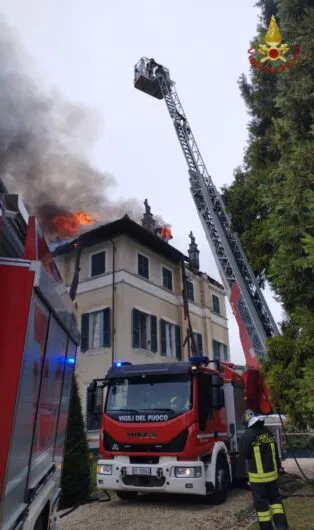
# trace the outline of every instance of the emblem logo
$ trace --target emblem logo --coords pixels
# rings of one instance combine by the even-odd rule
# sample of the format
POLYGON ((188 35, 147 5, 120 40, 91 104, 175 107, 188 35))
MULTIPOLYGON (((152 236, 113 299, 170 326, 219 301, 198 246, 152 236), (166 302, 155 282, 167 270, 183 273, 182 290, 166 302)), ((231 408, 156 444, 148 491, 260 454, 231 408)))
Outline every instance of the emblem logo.
POLYGON ((251 48, 248 50, 250 63, 257 69, 269 73, 274 74, 282 72, 291 67, 295 64, 300 54, 300 46, 288 46, 288 44, 282 42, 282 37, 275 18, 273 15, 270 21, 269 26, 264 38, 265 44, 259 44, 258 49, 251 48))
POLYGON ((157 434, 153 432, 129 432, 127 433, 129 438, 133 438, 148 439, 153 439, 157 437, 157 434))

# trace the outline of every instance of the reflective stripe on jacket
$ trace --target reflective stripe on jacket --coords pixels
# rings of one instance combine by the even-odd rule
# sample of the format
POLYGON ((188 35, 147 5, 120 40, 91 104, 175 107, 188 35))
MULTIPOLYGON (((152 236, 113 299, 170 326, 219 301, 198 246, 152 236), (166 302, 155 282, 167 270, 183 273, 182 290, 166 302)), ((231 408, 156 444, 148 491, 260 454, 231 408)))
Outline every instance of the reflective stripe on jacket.
POLYGON ((278 479, 278 469, 280 466, 280 462, 276 443, 272 433, 262 422, 258 422, 248 429, 241 438, 240 445, 240 455, 248 461, 248 471, 249 481, 252 483, 265 483, 274 481, 278 479))

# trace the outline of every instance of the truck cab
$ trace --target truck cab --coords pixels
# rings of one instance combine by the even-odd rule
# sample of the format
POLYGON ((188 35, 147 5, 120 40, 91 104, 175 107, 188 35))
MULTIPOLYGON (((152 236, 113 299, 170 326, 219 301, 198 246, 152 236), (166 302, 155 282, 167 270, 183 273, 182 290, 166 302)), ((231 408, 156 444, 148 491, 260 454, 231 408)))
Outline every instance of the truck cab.
MULTIPOLYGON (((217 361, 210 361, 204 357, 198 357, 186 362, 140 365, 121 363, 110 368, 104 380, 94 381, 90 386, 88 409, 93 410, 95 390, 98 384, 105 386, 107 390, 99 441, 99 451, 101 458, 98 462, 97 484, 99 488, 115 490, 121 498, 132 498, 139 492, 155 492, 182 493, 213 496, 217 503, 224 501, 232 481, 240 467, 232 462, 237 456, 237 443, 230 444, 237 437, 236 424, 227 412, 224 375, 229 372, 217 361)), ((234 400, 229 391, 228 399, 234 400)), ((243 411, 246 404, 243 399, 243 411)))

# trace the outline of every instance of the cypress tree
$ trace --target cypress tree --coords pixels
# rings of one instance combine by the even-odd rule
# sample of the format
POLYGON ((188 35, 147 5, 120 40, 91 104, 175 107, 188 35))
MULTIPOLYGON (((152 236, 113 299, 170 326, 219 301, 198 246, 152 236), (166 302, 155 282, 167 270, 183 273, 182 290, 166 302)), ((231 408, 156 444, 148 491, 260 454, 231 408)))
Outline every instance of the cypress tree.
POLYGON ((262 282, 268 280, 285 310, 281 336, 268 340, 268 358, 265 364, 266 375, 276 407, 285 412, 301 427, 314 424, 314 367, 313 363, 314 341, 314 147, 313 143, 314 121, 314 41, 313 37, 314 17, 314 0, 261 0, 258 4, 261 9, 261 24, 258 29, 258 36, 252 44, 256 48, 258 43, 262 43, 272 15, 276 17, 283 39, 290 47, 296 43, 302 52, 293 67, 274 75, 252 68, 250 82, 243 75, 239 81, 241 93, 250 113, 249 137, 243 167, 236 169, 234 183, 224 191, 224 197, 235 229, 239 235, 254 271, 262 282))
POLYGON ((69 416, 68 430, 65 448, 65 456, 64 463, 61 486, 62 490, 62 495, 60 505, 61 509, 70 507, 87 499, 90 491, 90 473, 88 459, 88 445, 86 437, 84 424, 81 405, 76 377, 74 375, 69 416))

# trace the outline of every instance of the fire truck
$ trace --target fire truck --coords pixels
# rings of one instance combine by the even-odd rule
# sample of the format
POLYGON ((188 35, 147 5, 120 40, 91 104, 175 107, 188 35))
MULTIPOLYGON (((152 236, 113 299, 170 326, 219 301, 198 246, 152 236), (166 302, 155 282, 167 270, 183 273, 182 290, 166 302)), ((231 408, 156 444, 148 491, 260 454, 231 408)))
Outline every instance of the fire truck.
POLYGON ((232 482, 247 477, 245 462, 239 458, 239 439, 243 431, 241 420, 244 410, 250 406, 256 413, 265 415, 265 421, 274 430, 280 450, 280 424, 270 420, 272 409, 269 393, 260 366, 260 359, 266 355, 266 339, 279 333, 276 325, 236 234, 232 232, 232 227, 222 199, 209 175, 168 70, 153 59, 142 58, 135 67, 135 88, 165 102, 188 166, 191 192, 238 325, 246 362, 245 368, 229 363, 198 356, 188 309, 185 266, 182 262, 183 301, 188 325, 188 338, 191 343, 189 362, 181 362, 132 366, 127 362, 121 362, 110 368, 104 379, 94 380, 89 387, 88 410, 94 411, 97 388, 106 388, 106 398, 99 440, 99 454, 97 480, 98 488, 115 490, 122 499, 130 499, 142 492, 182 493, 209 496, 217 503, 224 502, 232 482))
POLYGON ((60 485, 73 375, 79 338, 73 302, 66 289, 35 217, 30 216, 18 195, 9 194, 0 179, 0 391, 1 395, 0 432, 0 530, 41 530, 56 528, 58 503, 61 493, 60 485))

